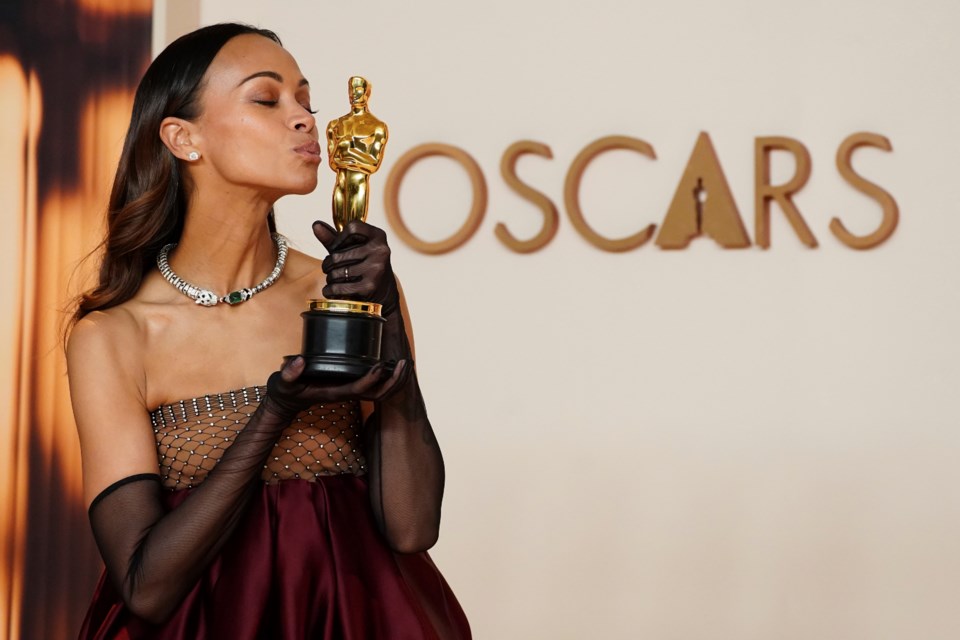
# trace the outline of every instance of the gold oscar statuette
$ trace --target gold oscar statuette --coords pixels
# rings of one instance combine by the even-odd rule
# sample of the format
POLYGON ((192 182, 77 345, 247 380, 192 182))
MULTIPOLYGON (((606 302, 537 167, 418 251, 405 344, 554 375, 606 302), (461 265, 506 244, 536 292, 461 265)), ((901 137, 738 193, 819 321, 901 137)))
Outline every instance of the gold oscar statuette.
MULTIPOLYGON (((302 354, 306 362, 305 374, 313 377, 349 379, 360 377, 379 361, 383 320, 379 304, 352 300, 313 299, 308 301, 309 309, 300 315, 304 320, 302 354)), ((351 112, 327 124, 329 165, 336 174, 332 200, 333 224, 339 232, 352 220, 366 221, 369 201, 369 178, 379 169, 388 137, 388 127, 367 110, 372 86, 364 77, 352 76, 348 83, 351 112)))
POLYGON ((340 231, 350 221, 355 219, 366 221, 369 198, 369 177, 379 169, 389 134, 387 126, 367 110, 371 88, 366 79, 355 75, 349 79, 350 113, 330 122, 327 127, 328 152, 330 168, 337 174, 333 194, 332 205, 334 226, 340 231))

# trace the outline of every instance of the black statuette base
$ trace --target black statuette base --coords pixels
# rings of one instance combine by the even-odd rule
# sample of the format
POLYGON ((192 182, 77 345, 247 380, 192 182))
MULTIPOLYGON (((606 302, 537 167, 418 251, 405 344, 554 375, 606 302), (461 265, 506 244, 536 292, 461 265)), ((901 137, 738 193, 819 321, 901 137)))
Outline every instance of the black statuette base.
POLYGON ((367 313, 318 310, 309 310, 300 314, 304 321, 302 355, 306 362, 304 376, 346 381, 361 377, 380 361, 380 353, 382 330, 385 320, 378 316, 367 313))
POLYGON ((379 360, 362 359, 354 357, 331 355, 303 356, 306 362, 304 376, 312 378, 348 381, 358 379, 367 373, 379 360))

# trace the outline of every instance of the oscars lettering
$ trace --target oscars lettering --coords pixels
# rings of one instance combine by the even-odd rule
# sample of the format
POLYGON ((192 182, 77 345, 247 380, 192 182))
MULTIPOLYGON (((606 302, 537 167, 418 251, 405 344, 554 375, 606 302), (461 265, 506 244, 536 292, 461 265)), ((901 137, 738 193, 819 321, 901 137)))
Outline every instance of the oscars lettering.
MULTIPOLYGON (((573 158, 564 180, 563 199, 568 218, 579 235, 596 248, 609 252, 633 251, 651 241, 662 249, 685 249, 693 238, 707 236, 723 248, 770 247, 770 218, 775 208, 783 213, 800 242, 811 249, 819 244, 793 198, 808 182, 813 164, 808 150, 801 141, 780 135, 754 138, 754 239, 752 243, 708 133, 701 131, 660 226, 650 223, 623 239, 605 237, 591 227, 578 197, 584 172, 596 157, 611 150, 629 150, 654 161, 657 157, 652 145, 641 139, 624 136, 609 136, 592 142, 573 158), (776 152, 792 155, 795 165, 794 175, 783 183, 771 184, 771 155, 776 152)), ((440 255, 456 249, 472 238, 482 223, 487 207, 487 183, 481 167, 466 151, 452 145, 433 143, 414 147, 401 156, 388 174, 385 190, 385 214, 397 237, 417 252, 440 255), (469 212, 462 226, 451 237, 438 241, 425 241, 411 232, 400 213, 399 192, 404 176, 418 161, 433 156, 445 157, 460 165, 470 179, 472 196, 469 212)), ((871 233, 853 234, 839 217, 832 217, 828 229, 845 247, 862 250, 875 248, 890 238, 899 223, 899 208, 891 193, 854 171, 853 153, 864 146, 891 153, 892 145, 885 136, 861 131, 846 137, 836 149, 836 169, 845 183, 879 205, 878 221, 871 233)), ((493 233, 508 249, 522 254, 542 250, 554 237, 561 223, 557 207, 548 196, 520 180, 516 173, 516 161, 525 154, 553 159, 551 148, 540 142, 524 140, 508 146, 501 159, 501 176, 509 188, 540 211, 543 220, 540 229, 532 238, 518 239, 503 222, 498 222, 493 233)))

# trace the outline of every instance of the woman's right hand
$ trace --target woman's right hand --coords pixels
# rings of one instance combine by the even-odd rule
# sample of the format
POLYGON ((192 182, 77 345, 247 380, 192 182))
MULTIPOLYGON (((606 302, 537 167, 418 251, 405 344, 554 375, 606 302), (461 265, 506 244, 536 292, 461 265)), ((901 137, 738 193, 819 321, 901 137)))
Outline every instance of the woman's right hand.
POLYGON ((270 376, 267 383, 267 392, 264 409, 291 418, 301 411, 316 404, 354 400, 377 401, 382 400, 398 389, 402 383, 409 365, 408 360, 399 360, 392 369, 384 362, 377 363, 363 376, 356 380, 344 383, 307 378, 302 376, 306 364, 302 356, 297 356, 286 361, 281 369, 270 376))

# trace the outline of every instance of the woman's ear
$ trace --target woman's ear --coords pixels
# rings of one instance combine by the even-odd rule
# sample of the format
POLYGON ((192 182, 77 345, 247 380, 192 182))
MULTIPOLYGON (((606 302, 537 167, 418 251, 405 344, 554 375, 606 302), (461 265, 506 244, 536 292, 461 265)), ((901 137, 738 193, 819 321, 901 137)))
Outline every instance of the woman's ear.
POLYGON ((198 161, 201 155, 200 150, 194 143, 193 128, 192 123, 184 119, 173 117, 168 117, 163 119, 160 126, 160 137, 163 143, 175 157, 188 162, 198 161))

